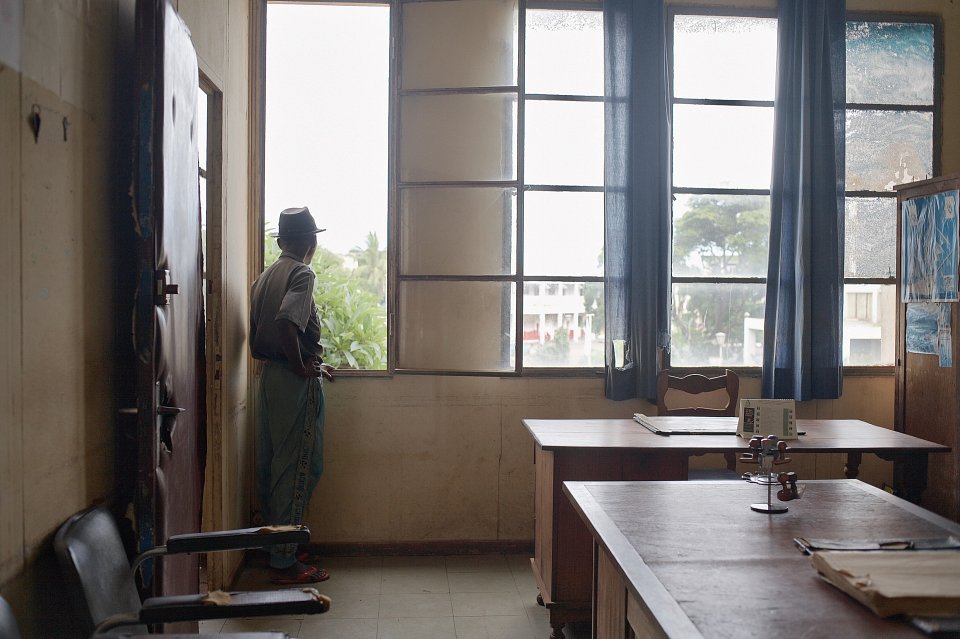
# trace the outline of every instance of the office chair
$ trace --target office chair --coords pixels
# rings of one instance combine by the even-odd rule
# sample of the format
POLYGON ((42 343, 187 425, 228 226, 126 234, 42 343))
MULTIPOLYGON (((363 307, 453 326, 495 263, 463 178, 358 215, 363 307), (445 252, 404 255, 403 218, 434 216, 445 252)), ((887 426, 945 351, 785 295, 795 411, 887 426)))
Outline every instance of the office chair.
MULTIPOLYGON (((733 371, 725 370, 724 374, 712 377, 696 373, 681 376, 672 374, 667 368, 659 373, 657 381, 657 408, 659 416, 736 416, 738 407, 739 385, 739 377, 733 371), (667 407, 666 396, 669 390, 675 390, 693 396, 692 402, 697 400, 696 396, 717 391, 725 391, 727 396, 725 406, 718 408, 698 406, 679 406, 667 407)), ((688 476, 692 479, 736 479, 736 455, 732 453, 725 453, 726 470, 692 470, 688 476)))
POLYGON ((97 635, 121 626, 133 626, 126 631, 133 635, 146 635, 151 624, 290 614, 320 614, 330 609, 330 599, 310 588, 255 592, 231 592, 222 597, 200 594, 154 597, 141 602, 134 578, 136 567, 146 558, 172 554, 229 550, 262 547, 276 544, 305 543, 311 535, 306 527, 257 528, 173 536, 165 545, 146 552, 130 566, 113 516, 104 508, 92 508, 75 515, 62 525, 54 538, 54 548, 65 576, 68 595, 86 633, 97 635))

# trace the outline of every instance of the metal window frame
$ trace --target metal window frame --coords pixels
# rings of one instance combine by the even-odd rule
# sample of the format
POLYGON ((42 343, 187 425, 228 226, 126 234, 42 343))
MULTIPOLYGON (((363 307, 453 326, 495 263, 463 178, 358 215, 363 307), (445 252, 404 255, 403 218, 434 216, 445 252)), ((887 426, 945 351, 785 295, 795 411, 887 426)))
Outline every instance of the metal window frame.
MULTIPOLYGON (((699 98, 678 98, 673 95, 674 77, 674 44, 675 18, 681 15, 777 19, 777 11, 759 8, 707 7, 700 6, 694 7, 674 6, 667 10, 666 51, 669 79, 671 113, 675 105, 736 106, 774 108, 774 100, 754 100, 699 98)), ((757 285, 766 283, 766 277, 732 276, 673 276, 672 245, 674 212, 671 204, 670 219, 670 238, 671 256, 670 263, 671 299, 673 284, 740 284, 757 285)), ((671 195, 719 195, 770 196, 770 189, 677 186, 673 183, 672 166, 671 169, 671 195)), ((713 368, 719 371, 729 368, 747 375, 758 374, 759 367, 745 366, 734 367, 721 366, 713 368)), ((663 368, 708 370, 712 367, 672 367, 671 362, 672 352, 668 351, 663 354, 663 368)), ((673 157, 673 140, 671 136, 671 157, 673 157)))
MULTIPOLYGON (((251 120, 256 131, 257 146, 253 160, 260 175, 264 173, 262 164, 265 160, 264 139, 266 128, 264 113, 266 89, 265 69, 268 44, 266 40, 266 23, 269 4, 296 4, 326 6, 370 6, 386 8, 389 13, 387 103, 387 198, 386 204, 387 226, 387 289, 386 340, 387 360, 386 369, 340 369, 337 374, 342 377, 391 377, 396 355, 394 346, 395 304, 393 297, 396 285, 393 275, 396 261, 396 248, 393 243, 396 194, 393 188, 395 167, 396 132, 395 117, 397 65, 398 6, 401 0, 284 0, 262 0, 257 4, 257 41, 252 57, 257 61, 255 94, 252 99, 257 107, 258 117, 251 120)), ((255 271, 251 272, 251 282, 263 269, 265 219, 263 212, 263 195, 264 183, 262 178, 258 185, 258 191, 250 197, 256 206, 251 207, 256 213, 259 235, 252 238, 251 251, 256 263, 255 271)))
MULTIPOLYGON (((845 110, 901 112, 929 112, 933 114, 933 125, 931 145, 932 161, 932 170, 935 176, 941 174, 943 73, 944 66, 942 17, 936 15, 919 13, 906 14, 885 12, 847 12, 846 22, 916 23, 929 24, 933 27, 933 78, 934 82, 932 104, 926 105, 891 103, 864 103, 846 102, 845 110)), ((877 365, 844 366, 844 374, 877 375, 892 375, 896 372, 893 364, 877 365)), ((843 285, 872 284, 891 286, 896 284, 898 274, 894 273, 891 277, 843 277, 843 285)), ((844 190, 844 200, 859 198, 896 199, 896 191, 844 190)), ((897 238, 890 238, 895 242, 897 238)))
POLYGON ((390 373, 418 375, 481 376, 511 377, 532 376, 571 377, 594 376, 602 373, 602 366, 593 368, 573 367, 554 368, 525 366, 523 360, 523 291, 525 283, 547 281, 585 283, 605 281, 603 276, 525 276, 523 247, 524 227, 524 193, 528 191, 571 192, 604 192, 603 185, 525 184, 525 146, 526 100, 582 102, 604 102, 603 95, 526 94, 525 88, 526 18, 527 10, 603 11, 600 3, 584 2, 580 3, 518 0, 517 85, 419 89, 404 89, 400 86, 402 27, 403 4, 427 0, 393 0, 397 7, 395 29, 392 77, 396 83, 392 96, 396 116, 391 115, 393 148, 391 152, 391 223, 393 255, 390 262, 392 293, 389 297, 392 307, 387 356, 391 357, 390 373), (399 335, 395 329, 397 315, 401 315, 399 288, 401 283, 415 281, 440 282, 508 282, 514 284, 515 327, 514 364, 513 370, 498 371, 403 368, 395 358, 399 351, 399 335), (399 200, 401 192, 409 188, 491 188, 516 189, 516 240, 514 248, 515 272, 507 275, 414 275, 401 273, 399 255, 401 244, 399 218, 399 200), (493 181, 400 181, 398 171, 399 163, 401 98, 412 95, 469 95, 503 93, 516 95, 516 179, 493 181))
MULTIPOLYGON (((932 169, 935 175, 941 174, 942 144, 942 110, 944 55, 942 17, 936 14, 918 13, 907 14, 884 12, 847 12, 846 22, 927 23, 934 27, 934 86, 933 105, 902 104, 846 103, 845 110, 913 112, 933 112, 932 151, 932 169)), ((747 9, 700 7, 674 7, 669 12, 669 25, 673 26, 673 18, 677 15, 698 15, 776 17, 776 11, 754 11, 747 9)), ((690 187, 673 187, 673 194, 720 194, 769 195, 770 190, 752 189, 717 189, 690 187)), ((671 282, 686 283, 765 283, 765 278, 700 278, 671 276, 671 282)), ((675 98, 671 95, 671 104, 720 104, 730 106, 763 106, 766 101, 714 100, 704 100, 685 98, 675 98)), ((857 376, 882 374, 887 375, 893 374, 894 368, 891 364, 871 366, 844 366, 845 375, 857 376)), ((843 198, 896 198, 895 192, 865 190, 853 191, 847 190, 843 198)), ((875 278, 843 277, 844 284, 871 284, 890 285, 895 284, 897 275, 891 277, 875 278)), ((667 33, 668 45, 667 52, 670 76, 673 77, 673 28, 668 28, 667 33)), ((733 367, 743 374, 751 375, 759 371, 758 367, 733 367)), ((665 365, 669 367, 669 353, 665 358, 665 365)))

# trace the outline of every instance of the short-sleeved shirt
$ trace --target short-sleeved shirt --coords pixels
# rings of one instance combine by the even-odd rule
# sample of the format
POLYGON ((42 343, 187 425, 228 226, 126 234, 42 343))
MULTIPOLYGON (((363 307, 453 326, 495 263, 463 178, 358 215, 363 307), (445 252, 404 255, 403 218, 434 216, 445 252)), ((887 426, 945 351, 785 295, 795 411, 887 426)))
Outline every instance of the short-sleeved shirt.
POLYGON ((282 346, 280 328, 276 320, 287 319, 297 326, 301 354, 304 360, 322 355, 319 315, 313 299, 315 275, 312 269, 292 254, 284 251, 278 260, 261 274, 254 283, 251 290, 250 323, 250 343, 253 357, 258 359, 287 361, 282 346))

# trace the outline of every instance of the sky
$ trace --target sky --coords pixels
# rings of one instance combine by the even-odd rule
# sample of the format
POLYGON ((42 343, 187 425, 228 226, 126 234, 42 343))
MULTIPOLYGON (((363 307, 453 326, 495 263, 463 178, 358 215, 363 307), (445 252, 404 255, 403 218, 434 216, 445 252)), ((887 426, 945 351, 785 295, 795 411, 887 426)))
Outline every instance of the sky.
POLYGON ((308 4, 272 4, 268 6, 267 45, 265 216, 267 226, 274 229, 281 209, 307 205, 326 232, 319 237, 322 246, 343 255, 356 246, 363 246, 369 230, 377 233, 381 246, 386 246, 389 9, 382 7, 323 6, 322 16, 308 4), (360 112, 362 126, 350 126, 360 112), (327 153, 328 149, 338 149, 337 154, 327 153))

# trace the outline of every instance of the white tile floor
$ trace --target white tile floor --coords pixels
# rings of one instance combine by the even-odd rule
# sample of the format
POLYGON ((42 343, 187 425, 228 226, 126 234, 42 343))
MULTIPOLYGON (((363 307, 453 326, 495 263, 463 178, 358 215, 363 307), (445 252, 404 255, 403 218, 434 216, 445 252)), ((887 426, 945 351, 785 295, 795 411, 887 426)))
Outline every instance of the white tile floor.
MULTIPOLYGON (((546 639, 552 634, 547 611, 536 603, 537 589, 527 556, 474 555, 439 557, 332 557, 320 564, 331 573, 331 579, 315 586, 333 600, 329 613, 308 617, 298 616, 202 622, 201 632, 273 630, 304 639, 546 639)), ((237 589, 262 589, 271 587, 263 567, 247 567, 238 581, 237 589)), ((564 630, 568 639, 584 639, 589 636, 589 624, 569 626, 564 630)))

